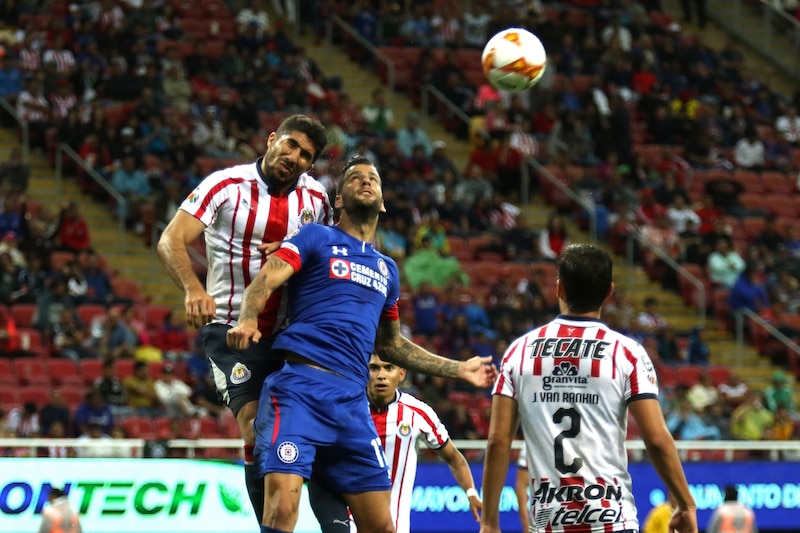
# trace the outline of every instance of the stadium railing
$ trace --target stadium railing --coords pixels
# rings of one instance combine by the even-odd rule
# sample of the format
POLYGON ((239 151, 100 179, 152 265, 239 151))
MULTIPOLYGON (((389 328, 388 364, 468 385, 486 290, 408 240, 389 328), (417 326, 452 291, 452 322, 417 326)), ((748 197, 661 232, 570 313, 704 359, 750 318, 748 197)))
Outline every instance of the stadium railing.
MULTIPOLYGON (((800 440, 786 441, 710 441, 706 440, 698 441, 679 440, 674 442, 682 460, 692 460, 690 453, 699 451, 714 452, 722 452, 719 460, 729 462, 737 460, 737 452, 767 452, 759 460, 776 461, 783 459, 796 460, 800 455, 800 440)), ((50 447, 68 447, 74 449, 102 449, 107 452, 111 448, 117 448, 120 453, 115 457, 133 457, 143 458, 146 442, 142 439, 122 439, 100 440, 29 438, 0 438, 0 449, 24 449, 36 457, 37 450, 50 447)), ((166 442, 168 449, 185 449, 187 458, 192 458, 198 450, 209 448, 241 450, 242 444, 240 439, 173 439, 166 442)), ((633 462, 647 461, 646 448, 642 440, 626 440, 625 445, 633 462)), ((463 440, 457 439, 452 441, 458 449, 464 451, 469 450, 486 451, 487 440, 463 440)), ((520 450, 524 444, 520 439, 512 442, 512 449, 520 450)))
POLYGON ((332 14, 326 20, 326 39, 328 46, 333 46, 334 25, 340 30, 344 32, 351 38, 361 45, 366 51, 386 66, 387 72, 387 102, 390 102, 394 95, 395 87, 395 67, 393 62, 374 45, 358 33, 359 32, 336 14, 332 14))
POLYGON ((759 0, 755 2, 748 0, 712 0, 708 7, 709 18, 750 46, 793 78, 800 79, 800 22, 788 13, 774 5, 770 0, 759 0), (754 27, 753 17, 744 17, 745 12, 755 10, 759 15, 759 23, 754 27), (791 45, 794 53, 788 54, 781 51, 786 49, 780 46, 780 40, 791 45))
POLYGON ((743 357, 743 346, 746 334, 745 327, 745 318, 752 320, 751 327, 760 327, 772 336, 777 341, 784 345, 789 353, 788 362, 796 376, 800 367, 800 346, 759 315, 751 310, 746 308, 740 308, 734 313, 736 340, 737 338, 737 358, 740 362, 743 357))
POLYGON ((65 155, 71 159, 74 163, 85 171, 87 175, 93 180, 110 196, 117 202, 118 228, 119 237, 117 240, 118 249, 120 253, 124 253, 127 247, 125 238, 126 224, 127 202, 125 198, 115 190, 111 183, 94 170, 91 166, 87 165, 83 158, 68 145, 64 143, 61 143, 57 146, 55 155, 56 161, 56 170, 57 190, 60 196, 64 192, 63 178, 63 159, 65 155))
POLYGON ((597 242, 598 232, 597 223, 597 209, 592 201, 581 195, 557 177, 534 158, 526 158, 526 164, 522 167, 523 176, 522 183, 524 189, 530 186, 530 168, 533 167, 539 175, 547 180, 564 194, 571 200, 581 207, 587 214, 589 226, 589 239, 592 243, 597 242))
POLYGON ((0 106, 18 123, 20 130, 20 138, 22 146, 22 151, 23 163, 28 166, 29 163, 30 142, 29 135, 29 125, 27 120, 18 114, 14 106, 4 97, 0 96, 0 106))
MULTIPOLYGON (((675 271, 677 275, 684 278, 696 288, 697 292, 697 301, 698 327, 704 328, 706 323, 707 303, 707 297, 704 285, 701 281, 677 262, 665 252, 659 248, 645 241, 639 233, 630 233, 628 237, 626 245, 626 261, 629 267, 633 267, 635 262, 635 244, 650 251, 665 263, 667 267, 675 271)), ((629 277, 628 282, 632 284, 633 278, 629 277)))

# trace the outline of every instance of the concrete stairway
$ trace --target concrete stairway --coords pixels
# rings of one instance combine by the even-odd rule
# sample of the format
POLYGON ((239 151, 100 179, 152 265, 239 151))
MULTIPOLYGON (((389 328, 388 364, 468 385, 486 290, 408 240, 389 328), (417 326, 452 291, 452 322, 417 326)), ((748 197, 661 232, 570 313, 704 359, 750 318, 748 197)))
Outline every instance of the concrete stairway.
MULTIPOLYGON (((141 286, 143 292, 153 304, 170 305, 177 309, 183 309, 183 296, 163 269, 154 251, 144 245, 143 238, 130 231, 119 232, 117 221, 109 206, 98 202, 83 194, 73 180, 67 178, 61 183, 57 180, 56 173, 44 156, 38 151, 32 151, 29 160, 31 175, 28 197, 42 204, 56 214, 65 202, 73 201, 77 202, 83 215, 90 227, 91 240, 95 249, 108 260, 110 267, 121 277, 137 281, 141 286)), ((11 148, 19 144, 15 130, 0 129, 0 161, 5 161, 11 148)))

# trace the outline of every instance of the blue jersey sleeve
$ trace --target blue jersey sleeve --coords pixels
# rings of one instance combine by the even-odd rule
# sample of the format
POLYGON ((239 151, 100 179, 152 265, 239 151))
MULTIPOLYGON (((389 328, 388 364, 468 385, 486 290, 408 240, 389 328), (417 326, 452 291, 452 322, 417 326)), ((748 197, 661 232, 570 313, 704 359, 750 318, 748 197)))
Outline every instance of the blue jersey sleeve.
POLYGON ((299 271, 304 263, 308 263, 310 259, 316 255, 324 238, 324 232, 323 227, 315 224, 307 224, 287 235, 284 239, 280 247, 274 254, 278 258, 288 262, 293 268, 295 272, 299 271))

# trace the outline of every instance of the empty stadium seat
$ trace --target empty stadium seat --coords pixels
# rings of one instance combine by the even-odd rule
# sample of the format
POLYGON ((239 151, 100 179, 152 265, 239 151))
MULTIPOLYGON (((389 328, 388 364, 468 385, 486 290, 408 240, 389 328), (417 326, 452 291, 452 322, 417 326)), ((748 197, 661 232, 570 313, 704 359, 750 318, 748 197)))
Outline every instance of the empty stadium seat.
POLYGON ((728 381, 731 371, 730 367, 724 366, 712 366, 707 368, 707 372, 709 375, 714 386, 718 386, 728 381))
POLYGON ((18 358, 13 361, 14 371, 20 383, 26 385, 49 385, 50 378, 47 372, 44 359, 40 358, 34 358, 27 357, 23 358, 18 358))
POLYGON ((144 315, 145 327, 148 329, 160 329, 164 323, 165 318, 172 310, 171 306, 157 305, 148 305, 145 310, 144 315))
POLYGON ((793 179, 787 173, 772 171, 765 171, 761 173, 761 180, 764 185, 766 192, 782 194, 793 194, 795 186, 793 179))
POLYGON ((33 323, 36 311, 36 304, 18 303, 11 306, 11 313, 17 328, 29 328, 33 327, 33 323))
POLYGON ((133 375, 135 361, 131 359, 117 359, 114 363, 115 373, 118 379, 122 380, 127 377, 133 375))
POLYGON ((14 367, 9 359, 0 358, 0 387, 5 387, 11 385, 16 385, 18 382, 18 378, 16 375, 14 367))
POLYGON ((2 405, 5 410, 18 406, 21 403, 18 396, 18 390, 16 387, 6 386, 0 386, 0 405, 2 405))
POLYGON ((151 418, 134 416, 122 420, 120 424, 129 438, 139 438, 147 440, 154 440, 158 437, 154 425, 151 418))
POLYGON ((31 402, 36 404, 39 409, 48 403, 50 392, 50 388, 45 385, 29 385, 20 388, 18 392, 18 400, 20 404, 23 404, 31 402))
POLYGON ((86 388, 82 386, 73 385, 71 386, 63 386, 58 388, 59 391, 64 398, 68 406, 73 410, 85 401, 86 388))
POLYGON ((69 359, 49 359, 45 361, 45 368, 51 382, 56 385, 80 385, 84 382, 80 374, 78 365, 73 361, 69 359))
POLYGON ((700 378, 704 371, 704 368, 694 365, 682 365, 677 368, 677 374, 678 384, 689 387, 699 382, 700 378))
POLYGON ((83 379, 84 384, 90 386, 93 384, 96 379, 102 377, 103 363, 101 360, 91 359, 82 359, 79 364, 80 368, 80 373, 83 379))

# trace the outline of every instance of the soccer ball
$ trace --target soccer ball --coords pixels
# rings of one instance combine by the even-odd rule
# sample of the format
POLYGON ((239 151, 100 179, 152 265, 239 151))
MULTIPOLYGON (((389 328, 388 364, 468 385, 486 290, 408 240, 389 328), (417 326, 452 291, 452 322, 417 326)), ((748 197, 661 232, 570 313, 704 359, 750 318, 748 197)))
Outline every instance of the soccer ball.
POLYGON ((519 92, 534 86, 541 78, 545 71, 546 65, 546 53, 543 45, 539 38, 529 31, 519 28, 510 28, 501 31, 496 34, 488 41, 483 50, 482 57, 483 70, 492 86, 500 90, 512 92, 519 92))

